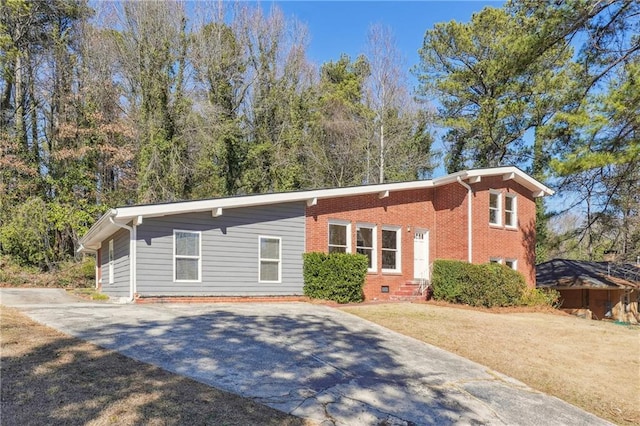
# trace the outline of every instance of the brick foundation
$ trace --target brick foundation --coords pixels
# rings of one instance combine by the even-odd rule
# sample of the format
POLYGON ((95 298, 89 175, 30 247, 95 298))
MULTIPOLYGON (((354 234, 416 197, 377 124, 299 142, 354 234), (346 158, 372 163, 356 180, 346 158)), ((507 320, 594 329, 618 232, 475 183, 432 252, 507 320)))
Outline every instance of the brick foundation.
POLYGON ((158 303, 229 303, 250 302, 254 303, 259 302, 309 302, 311 299, 305 296, 156 296, 142 297, 136 296, 135 303, 139 304, 158 303))

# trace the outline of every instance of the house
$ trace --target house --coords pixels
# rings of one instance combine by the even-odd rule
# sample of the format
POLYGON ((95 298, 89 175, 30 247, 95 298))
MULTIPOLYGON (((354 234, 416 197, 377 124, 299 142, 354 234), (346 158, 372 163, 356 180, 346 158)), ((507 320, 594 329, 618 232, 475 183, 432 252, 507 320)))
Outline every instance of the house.
POLYGON ((143 301, 153 298, 236 297, 294 296, 303 294, 303 252, 358 252, 369 256, 369 266, 364 291, 367 300, 396 298, 417 282, 428 282, 433 259, 457 259, 476 263, 501 262, 523 273, 530 287, 535 285, 535 199, 554 192, 514 166, 462 171, 431 180, 256 195, 123 207, 109 210, 97 221, 80 241, 80 251, 97 255, 97 286, 110 297, 143 301))
POLYGON ((640 266, 627 263, 603 262, 596 262, 562 259, 554 259, 537 265, 537 288, 551 288, 557 290, 561 297, 561 308, 571 313, 591 319, 611 319, 623 322, 638 323, 640 319, 638 312, 638 302, 640 302, 640 266))

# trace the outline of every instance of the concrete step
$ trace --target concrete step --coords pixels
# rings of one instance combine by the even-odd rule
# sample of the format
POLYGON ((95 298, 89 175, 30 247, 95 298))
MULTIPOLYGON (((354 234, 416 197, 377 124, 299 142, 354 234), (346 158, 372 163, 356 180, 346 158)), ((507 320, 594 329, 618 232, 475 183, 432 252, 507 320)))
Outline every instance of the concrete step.
POLYGON ((395 295, 390 296, 390 300, 395 301, 421 301, 425 300, 425 296, 419 295, 401 295, 393 294, 395 295))

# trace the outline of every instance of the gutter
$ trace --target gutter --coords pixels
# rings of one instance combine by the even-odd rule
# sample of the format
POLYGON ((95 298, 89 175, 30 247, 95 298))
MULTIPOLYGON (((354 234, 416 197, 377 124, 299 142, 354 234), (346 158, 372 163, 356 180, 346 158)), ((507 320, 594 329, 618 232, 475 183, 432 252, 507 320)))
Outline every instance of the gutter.
POLYGON ((468 263, 472 263, 473 256, 472 258, 473 251, 472 250, 472 196, 473 194, 472 189, 466 182, 462 181, 461 177, 457 175, 457 182, 468 190, 468 263))
POLYGON ((130 293, 128 302, 133 302, 136 289, 136 249, 137 229, 136 225, 130 226, 113 221, 113 216, 109 216, 109 220, 111 224, 120 228, 128 230, 130 238, 129 239, 129 254, 130 252, 129 267, 130 293))

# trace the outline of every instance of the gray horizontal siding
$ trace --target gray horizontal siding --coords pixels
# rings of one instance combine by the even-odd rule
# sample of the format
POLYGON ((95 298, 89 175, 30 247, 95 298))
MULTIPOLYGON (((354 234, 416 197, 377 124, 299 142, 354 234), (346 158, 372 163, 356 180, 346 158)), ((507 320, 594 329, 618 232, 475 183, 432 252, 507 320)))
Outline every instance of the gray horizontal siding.
POLYGON ((102 285, 102 292, 112 297, 129 297, 130 290, 129 277, 130 279, 129 258, 129 230, 121 229, 111 236, 102 242, 101 251, 102 285), (114 280, 113 284, 109 284, 109 241, 113 239, 114 243, 114 280))
POLYGON ((304 202, 223 210, 223 215, 216 218, 212 217, 211 212, 193 213, 145 219, 137 229, 137 293, 143 296, 162 295, 284 295, 302 294, 302 254, 304 250, 304 202), (201 231, 201 282, 175 282, 173 278, 173 230, 201 231), (281 237, 282 253, 281 283, 258 283, 258 258, 259 236, 281 237))

